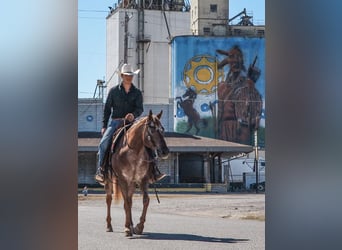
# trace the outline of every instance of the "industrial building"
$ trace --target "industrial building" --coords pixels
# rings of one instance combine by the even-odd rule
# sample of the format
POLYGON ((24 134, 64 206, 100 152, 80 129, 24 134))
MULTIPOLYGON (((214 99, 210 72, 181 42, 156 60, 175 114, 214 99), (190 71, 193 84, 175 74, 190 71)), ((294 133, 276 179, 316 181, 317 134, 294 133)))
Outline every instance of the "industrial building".
MULTIPOLYGON (((167 160, 159 161, 159 168, 169 176, 161 182, 165 185, 179 186, 183 184, 210 184, 220 190, 227 191, 229 184, 229 170, 222 163, 222 159, 228 159, 233 156, 247 154, 253 151, 253 145, 245 145, 216 139, 215 135, 209 136, 202 131, 198 136, 193 130, 188 133, 177 129, 176 118, 178 113, 175 83, 177 76, 185 73, 176 70, 176 65, 177 37, 183 37, 187 41, 195 38, 194 44, 206 39, 213 40, 217 38, 224 44, 227 38, 250 38, 255 39, 259 37, 262 45, 264 36, 264 26, 254 26, 245 9, 234 17, 229 19, 228 12, 229 1, 219 0, 208 1, 202 0, 193 0, 189 1, 179 0, 161 0, 139 1, 126 0, 111 8, 106 19, 106 81, 97 81, 99 97, 91 99, 79 99, 79 106, 78 117, 79 121, 78 158, 78 181, 80 185, 95 185, 94 176, 96 165, 96 156, 102 122, 102 110, 107 91, 121 81, 119 70, 123 63, 129 63, 141 71, 134 79, 134 84, 142 90, 144 101, 144 117, 150 109, 155 113, 163 110, 162 124, 167 132, 166 137, 167 144, 170 149, 170 156, 167 160), (230 21, 240 17, 241 22, 236 25, 229 25, 230 21)), ((196 108, 209 116, 209 109, 204 110, 203 105, 196 108)), ((208 97, 208 93, 198 98, 202 100, 208 97)), ((201 76, 206 76, 202 69, 201 76)))

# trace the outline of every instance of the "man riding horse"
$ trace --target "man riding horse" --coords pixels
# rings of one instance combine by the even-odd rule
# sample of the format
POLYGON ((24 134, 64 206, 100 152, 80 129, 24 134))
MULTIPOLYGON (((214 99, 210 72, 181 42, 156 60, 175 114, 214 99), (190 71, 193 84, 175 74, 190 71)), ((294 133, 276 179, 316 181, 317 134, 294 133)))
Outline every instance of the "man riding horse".
MULTIPOLYGON (((133 83, 133 76, 139 73, 140 69, 133 71, 131 64, 124 64, 121 69, 121 73, 122 83, 110 89, 107 98, 104 109, 103 121, 103 125, 101 132, 102 137, 98 149, 98 156, 97 169, 95 177, 95 180, 104 186, 104 159, 108 148, 111 144, 114 133, 124 124, 124 120, 129 123, 133 122, 135 118, 139 117, 143 111, 143 97, 141 92, 133 83), (109 126, 107 126, 111 115, 111 120, 109 126)), ((154 161, 151 161, 152 171, 154 176, 153 181, 158 181, 164 178, 166 175, 161 173, 154 161)))

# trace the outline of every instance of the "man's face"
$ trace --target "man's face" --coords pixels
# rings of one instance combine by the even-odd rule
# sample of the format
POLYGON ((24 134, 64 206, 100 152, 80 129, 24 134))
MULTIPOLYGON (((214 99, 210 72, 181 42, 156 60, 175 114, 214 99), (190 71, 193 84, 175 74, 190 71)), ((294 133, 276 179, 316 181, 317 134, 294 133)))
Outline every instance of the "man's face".
POLYGON ((131 83, 133 79, 133 75, 128 75, 122 74, 122 78, 124 83, 131 83))
POLYGON ((228 56, 228 62, 230 66, 231 71, 235 72, 237 71, 241 71, 242 67, 242 57, 241 53, 237 50, 235 49, 233 49, 229 51, 228 56))

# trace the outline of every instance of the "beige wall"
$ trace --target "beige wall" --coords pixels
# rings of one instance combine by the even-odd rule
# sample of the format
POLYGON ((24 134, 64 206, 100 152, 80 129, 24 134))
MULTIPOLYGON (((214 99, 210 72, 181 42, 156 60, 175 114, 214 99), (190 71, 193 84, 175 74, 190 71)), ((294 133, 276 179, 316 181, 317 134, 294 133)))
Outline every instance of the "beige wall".
MULTIPOLYGON (((203 0, 191 0, 190 20, 190 24, 191 30, 194 35, 206 35, 203 31, 204 27, 209 28, 212 33, 217 25, 222 25, 224 28, 228 24, 229 6, 229 0, 213 0, 209 1, 203 0), (210 6, 217 4, 217 12, 211 12, 210 6)), ((211 35, 215 35, 213 32, 211 35)), ((222 34, 217 34, 220 35, 222 34)))

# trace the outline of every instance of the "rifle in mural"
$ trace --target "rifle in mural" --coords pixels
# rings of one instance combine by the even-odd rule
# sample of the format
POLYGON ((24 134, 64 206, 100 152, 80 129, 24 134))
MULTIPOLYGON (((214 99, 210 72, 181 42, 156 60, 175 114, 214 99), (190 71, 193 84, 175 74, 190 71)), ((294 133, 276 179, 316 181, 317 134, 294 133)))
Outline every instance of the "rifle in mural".
POLYGON ((254 59, 252 64, 249 66, 247 74, 247 77, 253 81, 255 84, 256 82, 259 78, 260 77, 261 71, 259 68, 255 67, 255 64, 257 60, 257 54, 254 59))

